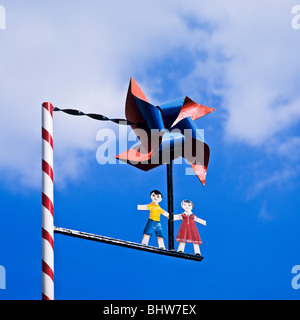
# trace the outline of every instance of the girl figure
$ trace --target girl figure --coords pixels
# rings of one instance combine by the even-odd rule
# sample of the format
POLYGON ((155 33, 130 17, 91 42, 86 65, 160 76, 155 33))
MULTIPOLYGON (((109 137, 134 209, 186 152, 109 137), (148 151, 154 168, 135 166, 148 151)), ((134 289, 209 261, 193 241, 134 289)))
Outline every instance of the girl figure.
POLYGON ((183 200, 181 203, 182 208, 184 209, 184 213, 176 215, 174 215, 174 221, 182 220, 182 222, 175 241, 180 242, 178 249, 178 252, 184 252, 186 242, 193 243, 195 255, 201 255, 199 246, 202 242, 198 231, 195 222, 197 222, 205 226, 207 222, 195 216, 192 211, 194 205, 192 201, 188 200, 183 200))

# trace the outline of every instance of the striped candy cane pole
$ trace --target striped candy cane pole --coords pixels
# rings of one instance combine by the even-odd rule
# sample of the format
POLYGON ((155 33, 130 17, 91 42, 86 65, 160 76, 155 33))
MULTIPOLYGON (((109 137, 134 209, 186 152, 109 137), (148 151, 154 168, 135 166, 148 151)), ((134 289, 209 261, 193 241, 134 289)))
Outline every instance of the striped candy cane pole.
POLYGON ((53 108, 52 104, 47 102, 42 104, 42 300, 54 300, 54 232, 53 207, 53 137, 53 108))

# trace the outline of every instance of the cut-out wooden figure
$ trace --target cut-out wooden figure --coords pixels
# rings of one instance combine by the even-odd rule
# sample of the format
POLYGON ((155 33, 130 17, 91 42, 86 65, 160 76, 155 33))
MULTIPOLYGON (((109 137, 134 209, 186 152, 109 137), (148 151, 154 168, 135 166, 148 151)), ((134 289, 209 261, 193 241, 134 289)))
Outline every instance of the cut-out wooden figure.
POLYGON ((200 243, 202 246, 202 242, 195 222, 199 223, 206 226, 206 221, 199 218, 192 213, 192 210, 194 205, 192 201, 188 200, 183 200, 181 203, 182 208, 184 209, 184 213, 176 215, 174 215, 174 221, 182 220, 176 239, 177 242, 179 242, 178 252, 184 252, 185 247, 186 243, 193 243, 194 249, 195 254, 201 255, 200 250, 200 243))
POLYGON ((162 228, 160 221, 160 216, 163 215, 168 218, 169 218, 169 213, 164 210, 160 208, 159 204, 162 200, 162 193, 156 190, 152 190, 150 194, 150 197, 152 201, 150 204, 146 205, 138 205, 137 208, 139 210, 149 210, 150 212, 149 218, 145 228, 144 230, 144 234, 142 242, 142 245, 148 245, 150 237, 153 233, 153 229, 154 231, 158 241, 158 247, 161 249, 165 249, 164 238, 164 236, 162 228))

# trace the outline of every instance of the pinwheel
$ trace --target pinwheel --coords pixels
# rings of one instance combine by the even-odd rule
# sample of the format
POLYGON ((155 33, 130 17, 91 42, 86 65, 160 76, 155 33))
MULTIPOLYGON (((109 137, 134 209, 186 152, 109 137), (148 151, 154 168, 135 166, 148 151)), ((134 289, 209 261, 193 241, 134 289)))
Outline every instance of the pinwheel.
POLYGON ((125 111, 126 117, 138 137, 140 141, 138 145, 134 146, 126 152, 119 154, 116 158, 146 172, 163 164, 167 164, 180 157, 184 157, 188 162, 203 185, 205 185, 207 169, 209 161, 210 151, 208 145, 204 142, 203 131, 198 129, 194 121, 216 110, 215 109, 198 104, 188 97, 183 98, 163 104, 159 106, 155 106, 149 103, 145 95, 134 79, 131 78, 127 95, 125 111))

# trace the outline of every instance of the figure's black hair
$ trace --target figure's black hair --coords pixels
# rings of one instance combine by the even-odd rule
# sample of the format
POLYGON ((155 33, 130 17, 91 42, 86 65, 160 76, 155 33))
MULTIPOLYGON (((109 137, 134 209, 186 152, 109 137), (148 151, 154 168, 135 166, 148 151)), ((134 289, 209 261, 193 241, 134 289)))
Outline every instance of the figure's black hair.
POLYGON ((188 200, 182 200, 182 202, 184 202, 192 204, 193 208, 194 207, 194 203, 192 201, 188 200))
POLYGON ((156 190, 152 190, 150 193, 150 197, 151 196, 153 192, 155 195, 161 195, 162 199, 163 198, 162 193, 160 191, 156 190))

